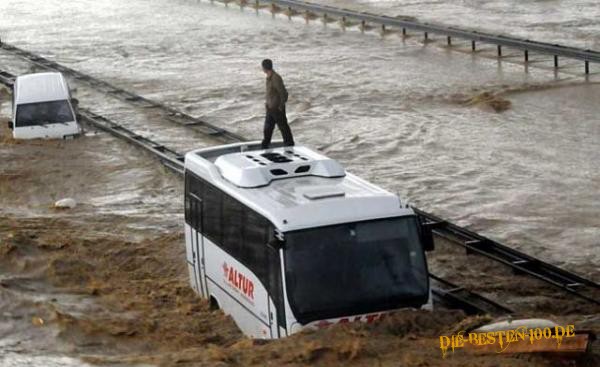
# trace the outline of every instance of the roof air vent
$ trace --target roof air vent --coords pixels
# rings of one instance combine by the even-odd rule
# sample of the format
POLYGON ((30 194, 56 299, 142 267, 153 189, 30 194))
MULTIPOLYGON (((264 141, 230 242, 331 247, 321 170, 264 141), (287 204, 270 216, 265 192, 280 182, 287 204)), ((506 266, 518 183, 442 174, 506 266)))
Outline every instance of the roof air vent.
POLYGON ((271 174, 275 175, 276 176, 280 176, 289 174, 288 173, 288 172, 282 169, 274 169, 270 170, 271 174))
POLYGON ((240 152, 228 152, 217 157, 214 162, 219 174, 225 179, 239 187, 255 188, 268 185, 273 181, 279 179, 285 179, 310 175, 315 177, 334 178, 344 177, 346 170, 337 162, 305 147, 297 147, 292 148, 275 148, 271 150, 264 150, 240 152))
POLYGON ((310 165, 303 165, 305 166, 300 166, 293 172, 298 173, 304 173, 309 171, 310 169, 310 165))
POLYGON ((276 152, 272 152, 268 153, 264 153, 260 155, 272 162, 277 163, 285 163, 292 162, 292 159, 290 159, 276 152))

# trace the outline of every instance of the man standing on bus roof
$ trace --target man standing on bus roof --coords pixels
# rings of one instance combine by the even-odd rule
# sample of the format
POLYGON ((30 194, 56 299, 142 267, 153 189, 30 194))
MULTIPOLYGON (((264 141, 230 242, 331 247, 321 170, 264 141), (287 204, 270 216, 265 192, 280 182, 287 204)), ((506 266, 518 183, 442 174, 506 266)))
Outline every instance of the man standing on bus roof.
POLYGON ((273 62, 269 59, 262 60, 262 69, 267 76, 266 81, 266 115, 263 132, 264 136, 262 143, 262 148, 265 149, 269 148, 275 124, 278 126, 284 141, 284 146, 294 146, 293 136, 287 121, 285 106, 288 98, 288 94, 280 75, 273 70, 273 62))

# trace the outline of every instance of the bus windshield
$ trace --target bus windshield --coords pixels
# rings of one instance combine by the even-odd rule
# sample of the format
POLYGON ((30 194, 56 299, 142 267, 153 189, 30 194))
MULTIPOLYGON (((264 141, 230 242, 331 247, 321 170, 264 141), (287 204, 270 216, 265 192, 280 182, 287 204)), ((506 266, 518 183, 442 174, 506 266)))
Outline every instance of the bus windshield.
POLYGON ((55 123, 64 123, 71 122, 75 120, 69 104, 67 100, 59 100, 61 101, 41 102, 37 103, 21 104, 17 106, 16 117, 16 127, 30 126, 43 125, 55 123))
POLYGON ((314 228, 286 233, 285 257, 287 292, 291 307, 298 321, 303 324, 311 321, 407 307, 418 307, 427 302, 429 291, 428 273, 424 253, 419 240, 417 222, 415 216, 410 216, 353 223, 314 228))

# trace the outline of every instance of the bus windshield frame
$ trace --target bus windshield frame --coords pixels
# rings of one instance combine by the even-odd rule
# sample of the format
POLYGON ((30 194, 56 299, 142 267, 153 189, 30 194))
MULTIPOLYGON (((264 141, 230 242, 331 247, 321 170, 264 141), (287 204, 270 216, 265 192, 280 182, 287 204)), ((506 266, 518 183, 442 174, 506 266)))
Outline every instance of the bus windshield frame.
POLYGON ((74 122, 75 118, 69 101, 65 99, 66 100, 58 100, 54 101, 19 104, 16 107, 15 127, 40 126, 51 124, 67 123, 74 122))
POLYGON ((406 307, 419 307, 428 302, 429 294, 429 280, 426 257, 420 238, 416 215, 405 216, 346 223, 300 230, 285 233, 284 255, 287 297, 296 319, 302 324, 317 320, 337 318, 396 309, 406 307))

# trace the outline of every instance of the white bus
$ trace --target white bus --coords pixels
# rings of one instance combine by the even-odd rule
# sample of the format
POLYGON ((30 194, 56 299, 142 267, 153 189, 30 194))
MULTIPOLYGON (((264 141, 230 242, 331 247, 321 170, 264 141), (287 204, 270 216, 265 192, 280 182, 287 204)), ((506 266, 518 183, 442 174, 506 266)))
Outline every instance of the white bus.
POLYGON ((259 142, 248 142, 192 151, 185 155, 185 223, 186 253, 191 285, 195 291, 231 316, 246 335, 256 338, 277 338, 287 336, 308 327, 320 327, 335 323, 354 321, 372 321, 398 308, 419 308, 431 302, 427 264, 424 251, 434 248, 430 231, 420 224, 412 209, 402 204, 398 197, 347 172, 339 163, 305 147, 283 147, 261 150, 259 142))
POLYGON ((66 138, 81 134, 81 129, 76 119, 76 115, 71 102, 71 95, 67 82, 61 73, 37 73, 17 77, 13 90, 13 116, 9 126, 13 131, 13 138, 18 139, 53 138, 66 138))

